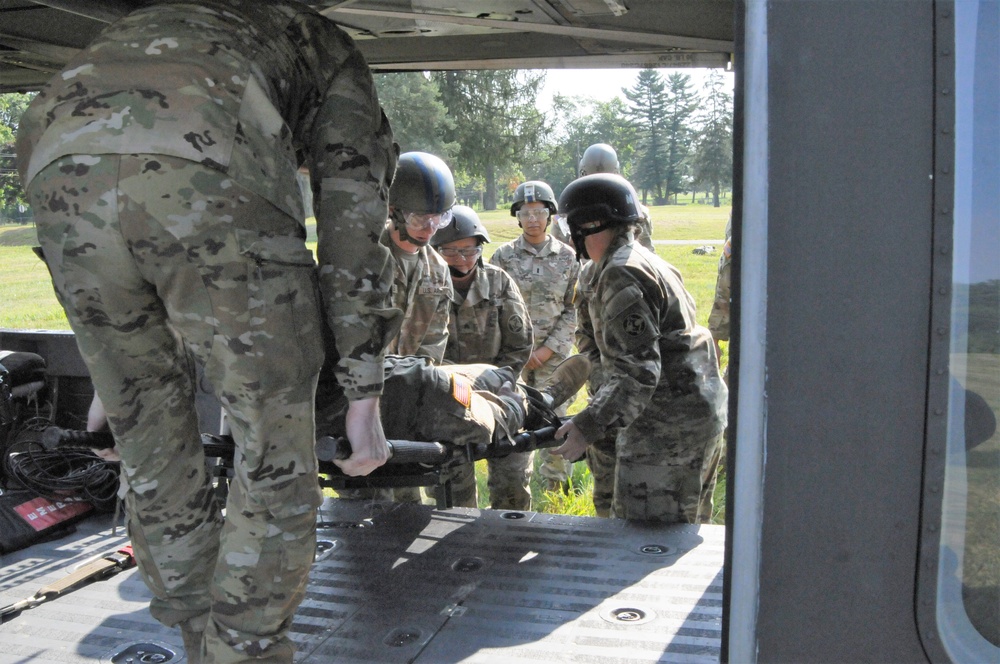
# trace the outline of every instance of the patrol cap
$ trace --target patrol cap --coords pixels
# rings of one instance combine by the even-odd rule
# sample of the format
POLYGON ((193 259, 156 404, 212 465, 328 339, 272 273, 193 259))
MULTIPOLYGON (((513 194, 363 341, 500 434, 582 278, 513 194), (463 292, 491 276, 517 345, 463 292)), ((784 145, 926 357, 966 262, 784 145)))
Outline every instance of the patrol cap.
POLYGON ((578 170, 580 176, 590 175, 597 173, 607 173, 620 174, 620 168, 619 163, 615 149, 610 145, 603 143, 597 143, 589 146, 585 151, 580 161, 578 170))
POLYGON ((452 220, 450 224, 437 231, 432 237, 430 242, 432 246, 437 247, 458 240, 471 237, 477 238, 479 244, 487 243, 491 241, 488 233, 477 214, 472 208, 462 205, 455 205, 452 209, 452 220))
POLYGON ((400 155, 389 193, 389 204, 398 211, 422 214, 440 214, 448 210, 454 205, 456 194, 453 176, 448 166, 438 157, 429 153, 413 151, 400 155))
POLYGON ((514 200, 510 209, 511 216, 516 216, 517 212, 525 203, 532 202, 544 202, 552 214, 555 214, 557 209, 557 200, 551 187, 546 183, 542 181, 527 181, 518 185, 514 195, 514 200))

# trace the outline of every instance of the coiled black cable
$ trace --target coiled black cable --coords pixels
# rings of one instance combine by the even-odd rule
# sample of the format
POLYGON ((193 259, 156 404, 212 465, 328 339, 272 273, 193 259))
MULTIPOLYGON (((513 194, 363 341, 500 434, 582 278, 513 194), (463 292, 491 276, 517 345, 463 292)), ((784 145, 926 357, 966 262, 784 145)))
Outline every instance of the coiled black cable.
POLYGON ((9 481, 38 495, 54 501, 70 498, 87 500, 99 511, 113 511, 116 505, 119 483, 119 464, 106 461, 88 450, 71 448, 47 449, 40 443, 40 432, 52 424, 46 418, 32 418, 19 427, 21 433, 7 445, 2 458, 4 474, 9 481), (38 432, 39 436, 30 436, 34 432, 38 432))

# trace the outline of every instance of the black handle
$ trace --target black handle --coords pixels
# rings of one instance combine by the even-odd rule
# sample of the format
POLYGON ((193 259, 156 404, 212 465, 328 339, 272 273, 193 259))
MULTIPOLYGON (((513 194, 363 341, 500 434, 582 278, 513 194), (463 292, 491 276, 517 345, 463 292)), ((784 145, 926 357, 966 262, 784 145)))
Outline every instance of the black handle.
POLYGON ((97 449, 109 449, 115 447, 115 441, 112 434, 106 431, 100 431, 96 432, 64 429, 56 426, 49 426, 43 432, 41 438, 42 445, 48 449, 54 449, 58 447, 83 447, 97 449))
MULTIPOLYGON (((393 464, 405 464, 410 463, 438 465, 446 461, 451 457, 451 450, 446 446, 436 442, 422 442, 397 440, 388 441, 391 453, 388 463, 393 464)), ((318 460, 326 462, 337 460, 343 460, 349 458, 352 452, 352 447, 347 439, 324 436, 317 441, 316 450, 318 460)))

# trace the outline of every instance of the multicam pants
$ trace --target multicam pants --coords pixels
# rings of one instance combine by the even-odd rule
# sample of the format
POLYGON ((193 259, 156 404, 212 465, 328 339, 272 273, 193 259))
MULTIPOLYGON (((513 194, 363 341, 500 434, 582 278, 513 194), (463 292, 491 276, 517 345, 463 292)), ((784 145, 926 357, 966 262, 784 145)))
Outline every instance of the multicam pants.
POLYGON ((673 445, 663 443, 664 438, 652 430, 644 430, 634 424, 618 435, 612 508, 612 516, 631 520, 673 523, 708 523, 712 518, 713 496, 719 464, 724 450, 723 432, 707 440, 687 439, 680 443, 673 445), (662 452, 655 454, 622 454, 628 450, 636 448, 639 441, 661 446, 662 452))
POLYGON ((151 155, 65 156, 44 169, 28 187, 41 242, 57 295, 63 305, 119 446, 127 491, 128 527, 141 573, 153 593, 150 612, 163 623, 204 632, 203 653, 205 662, 266 661, 291 661, 293 648, 285 633, 302 598, 315 547, 315 511, 320 501, 314 445, 313 399, 322 353, 316 272, 300 224, 220 172, 183 160, 151 155), (205 466, 195 412, 192 358, 200 363, 227 413, 237 446, 234 476, 223 521, 205 466))

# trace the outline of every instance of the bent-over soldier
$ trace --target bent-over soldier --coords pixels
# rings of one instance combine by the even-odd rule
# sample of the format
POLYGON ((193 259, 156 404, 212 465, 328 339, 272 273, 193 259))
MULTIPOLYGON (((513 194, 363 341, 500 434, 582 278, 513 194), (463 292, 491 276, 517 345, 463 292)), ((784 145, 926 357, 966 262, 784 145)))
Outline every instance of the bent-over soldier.
POLYGON ((189 662, 292 661, 294 647, 287 635, 315 553, 316 509, 321 501, 314 450, 314 395, 322 357, 320 300, 325 300, 338 354, 334 375, 349 405, 345 421, 354 454, 340 466, 351 475, 366 474, 386 461, 389 452, 379 419, 383 350, 399 323, 391 304, 392 264, 389 250, 377 242, 387 215, 387 195, 396 160, 392 137, 366 63, 346 33, 305 5, 290 1, 152 2, 107 27, 38 93, 21 121, 17 146, 19 167, 52 280, 118 442, 131 540, 140 572, 153 595, 149 611, 160 623, 181 628, 189 662), (224 522, 205 465, 196 415, 191 358, 200 363, 228 415, 238 449, 224 522), (295 174, 302 165, 310 171, 317 224, 319 271, 305 242, 304 212, 295 174))

